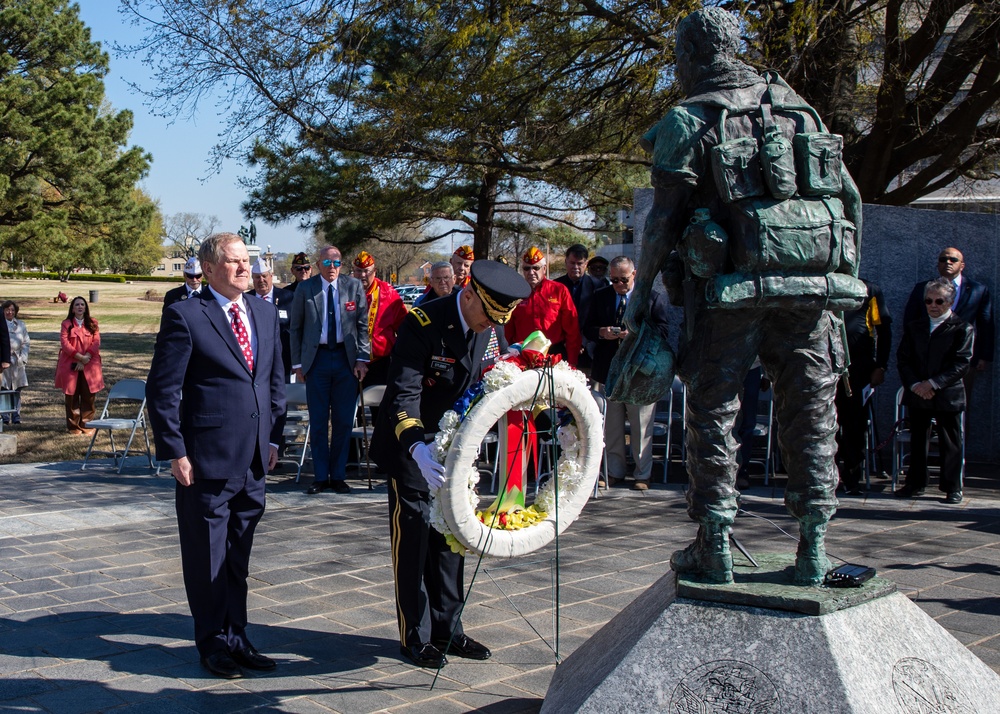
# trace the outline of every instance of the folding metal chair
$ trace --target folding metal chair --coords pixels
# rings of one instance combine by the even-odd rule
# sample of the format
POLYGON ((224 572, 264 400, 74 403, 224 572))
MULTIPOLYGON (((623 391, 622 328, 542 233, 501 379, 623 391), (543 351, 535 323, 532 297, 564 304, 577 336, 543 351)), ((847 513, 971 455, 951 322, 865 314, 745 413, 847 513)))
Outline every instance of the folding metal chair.
POLYGON ((305 383, 299 382, 285 385, 286 393, 286 421, 283 433, 285 441, 284 454, 278 462, 295 464, 297 468, 295 482, 299 482, 304 463, 309 452, 309 445, 310 427, 305 383))
POLYGON ((138 379, 123 379, 111 387, 100 418, 86 422, 85 427, 95 430, 81 469, 85 469, 94 449, 97 436, 102 431, 107 431, 110 441, 110 451, 100 451, 96 454, 114 457, 119 475, 124 465, 127 455, 137 432, 141 426, 145 442, 146 455, 151 469, 157 468, 152 457, 145 416, 145 381, 138 379), (129 436, 124 449, 118 449, 115 443, 114 431, 129 431, 129 436), (115 416, 125 413, 129 416, 115 416))
POLYGON ((372 406, 378 406, 382 401, 387 385, 372 385, 363 389, 363 400, 361 394, 356 401, 355 420, 351 434, 352 442, 356 443, 357 452, 359 456, 359 461, 348 463, 347 466, 360 468, 371 465, 369 448, 374 427, 370 410, 372 406), (363 407, 365 410, 364 423, 359 416, 363 407))

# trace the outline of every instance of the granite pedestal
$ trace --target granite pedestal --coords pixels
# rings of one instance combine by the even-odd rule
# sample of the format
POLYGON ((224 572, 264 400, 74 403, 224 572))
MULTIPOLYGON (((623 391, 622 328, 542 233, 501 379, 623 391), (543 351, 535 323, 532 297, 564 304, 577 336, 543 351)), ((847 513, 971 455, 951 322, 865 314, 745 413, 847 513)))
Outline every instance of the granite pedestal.
POLYGON ((762 556, 760 569, 735 567, 736 583, 731 586, 702 585, 668 573, 557 667, 541 710, 542 714, 579 712, 640 714, 646 712, 716 714, 742 712, 757 714, 987 714, 1000 711, 1000 677, 887 581, 878 578, 856 590, 801 588, 783 584, 792 556, 762 556))

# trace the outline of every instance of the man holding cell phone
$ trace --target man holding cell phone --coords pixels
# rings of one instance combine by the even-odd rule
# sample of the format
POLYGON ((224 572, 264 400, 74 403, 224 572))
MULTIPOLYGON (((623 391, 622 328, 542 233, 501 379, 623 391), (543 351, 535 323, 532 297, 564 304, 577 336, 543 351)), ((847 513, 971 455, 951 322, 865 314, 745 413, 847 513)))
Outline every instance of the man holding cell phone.
MULTIPOLYGON (((591 376, 597 390, 606 395, 606 383, 611 363, 622 342, 629 333, 622 320, 634 288, 635 268, 632 260, 621 255, 610 262, 609 273, 611 285, 594 291, 593 300, 583 330, 584 338, 596 342, 591 376)), ((612 484, 624 480, 626 475, 625 430, 626 416, 631 427, 630 440, 633 459, 636 464, 632 489, 647 491, 652 469, 652 434, 656 403, 641 405, 627 404, 608 400, 605 422, 605 442, 607 446, 608 472, 612 484)), ((660 293, 653 292, 650 300, 648 321, 667 338, 667 299, 660 293)))

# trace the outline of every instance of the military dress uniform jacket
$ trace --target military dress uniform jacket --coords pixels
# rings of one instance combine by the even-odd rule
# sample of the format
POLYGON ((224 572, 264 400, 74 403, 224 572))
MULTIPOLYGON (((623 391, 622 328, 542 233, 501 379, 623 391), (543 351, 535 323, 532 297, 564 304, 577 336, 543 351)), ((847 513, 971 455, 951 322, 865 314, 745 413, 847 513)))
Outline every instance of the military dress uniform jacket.
POLYGON ((508 347, 501 330, 492 328, 474 336, 470 347, 463 332, 458 310, 458 296, 428 302, 423 308, 413 308, 400 326, 392 353, 386 392, 380 406, 370 449, 379 468, 401 484, 419 491, 427 491, 428 487, 409 451, 413 445, 436 433, 441 417, 470 386, 481 379, 482 375, 508 347))

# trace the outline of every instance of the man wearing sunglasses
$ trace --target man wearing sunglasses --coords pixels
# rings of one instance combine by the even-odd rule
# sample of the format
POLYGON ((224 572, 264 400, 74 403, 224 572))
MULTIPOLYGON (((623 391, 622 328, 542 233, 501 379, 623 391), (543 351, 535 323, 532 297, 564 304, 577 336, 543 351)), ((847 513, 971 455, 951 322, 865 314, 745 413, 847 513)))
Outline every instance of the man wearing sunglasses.
POLYGON ((945 495, 945 503, 958 504, 962 502, 962 413, 966 407, 966 395, 962 379, 969 369, 973 347, 973 328, 953 312, 955 289, 950 278, 943 276, 927 283, 923 297, 924 313, 906 324, 897 355, 897 363, 904 391, 903 403, 909 410, 911 439, 911 461, 904 485, 893 494, 901 498, 913 498, 923 495, 927 482, 928 433, 934 420, 939 438, 940 475, 939 488, 945 495))
POLYGON ((547 262, 543 253, 537 247, 531 246, 522 257, 521 272, 532 291, 530 297, 516 307, 505 329, 506 340, 512 344, 521 343, 535 330, 541 330, 552 344, 548 354, 561 354, 573 368, 577 366, 582 344, 582 339, 577 311, 569 291, 565 286, 547 278, 547 262))
MULTIPOLYGON (((596 342, 592 374, 596 389, 607 397, 606 383, 612 360, 629 333, 623 322, 624 314, 634 289, 635 267, 633 261, 624 255, 612 259, 609 270, 611 285, 598 289, 594 294, 584 331, 585 338, 596 342)), ((605 438, 610 486, 624 480, 626 475, 625 432, 626 415, 631 426, 630 447, 635 465, 633 490, 647 491, 652 469, 652 443, 655 403, 636 405, 608 400, 605 419, 605 438)), ((668 334, 668 305, 665 295, 653 291, 650 298, 647 321, 659 331, 666 340, 668 334)))
POLYGON ((316 495, 329 488, 340 494, 350 493, 350 488, 346 482, 346 466, 359 381, 364 379, 370 357, 367 302, 363 284, 355 278, 340 274, 342 259, 339 249, 327 245, 318 252, 317 269, 319 274, 308 279, 295 291, 291 312, 290 337, 293 369, 297 381, 305 381, 310 422, 310 444, 313 458, 315 478, 307 493, 316 495))
MULTIPOLYGON (((989 371, 994 357, 994 346, 995 332, 990 292, 986 286, 964 275, 965 264, 963 254, 955 247, 947 247, 938 256, 937 267, 940 277, 950 280, 956 290, 952 312, 973 326, 975 338, 970 369, 965 379, 967 398, 971 389, 975 373, 989 371)), ((903 322, 908 323, 920 318, 924 312, 924 292, 930 281, 923 281, 915 285, 907 302, 903 322)))
POLYGON ((202 270, 199 258, 191 256, 185 263, 183 269, 183 275, 185 284, 167 292, 164 297, 163 310, 175 303, 199 295, 202 284, 202 270))
POLYGON ((283 289, 294 292, 299 285, 310 277, 312 268, 308 257, 305 252, 299 252, 293 259, 291 268, 293 275, 293 281, 283 289))

